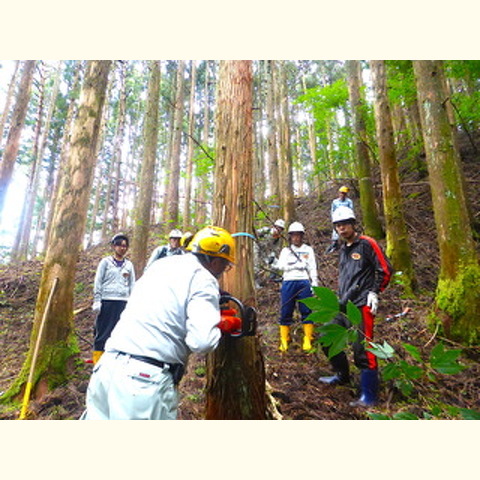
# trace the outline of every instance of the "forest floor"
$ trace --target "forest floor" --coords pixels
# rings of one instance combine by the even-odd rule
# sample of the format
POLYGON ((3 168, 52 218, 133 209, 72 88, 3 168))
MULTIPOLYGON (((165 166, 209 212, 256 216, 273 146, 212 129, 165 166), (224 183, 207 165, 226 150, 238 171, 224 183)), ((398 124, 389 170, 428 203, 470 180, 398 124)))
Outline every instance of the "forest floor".
MULTIPOLYGON (((404 177, 402 187, 405 198, 405 216, 410 236, 412 252, 419 289, 416 298, 403 298, 400 285, 391 284, 381 296, 375 331, 375 342, 389 342, 399 353, 403 342, 415 345, 426 358, 430 349, 441 340, 449 348, 463 348, 461 362, 467 368, 457 375, 437 375, 435 381, 418 380, 412 395, 406 398, 388 381, 381 382, 380 403, 368 411, 391 416, 405 411, 423 418, 425 413, 434 413, 436 418, 460 418, 447 406, 480 410, 480 347, 466 348, 449 341, 426 324, 431 310, 438 271, 438 252, 428 179, 415 170, 404 177), (385 317, 402 312, 407 306, 411 309, 407 316, 388 322, 385 317)), ((287 353, 278 351, 278 318, 280 306, 279 283, 267 282, 257 288, 258 334, 265 366, 269 397, 279 418, 290 420, 318 419, 322 420, 345 419, 349 420, 370 418, 366 410, 349 406, 349 402, 357 397, 358 370, 352 366, 353 380, 351 386, 333 387, 319 383, 318 376, 331 374, 328 362, 321 351, 306 354, 301 350, 302 328, 298 320, 292 329, 292 342, 287 353)), ((32 400, 29 409, 29 419, 78 419, 84 408, 86 391, 92 367, 86 360, 90 358, 93 338, 92 285, 98 261, 109 252, 107 246, 95 246, 80 255, 75 288, 75 309, 85 309, 74 318, 80 352, 69 382, 44 396, 40 401, 32 400)), ((0 266, 0 394, 7 389, 20 372, 27 352, 38 286, 42 265, 39 260, 15 265, 0 266)), ((339 183, 326 185, 321 197, 298 198, 296 202, 297 219, 306 226, 307 240, 316 252, 320 284, 336 290, 338 253, 324 254, 330 242, 331 228, 329 217, 330 202, 335 197, 339 183)), ((185 375, 180 385, 179 420, 204 419, 205 399, 205 358, 201 355, 192 355, 185 375)), ((470 203, 479 223, 480 202, 477 194, 480 183, 480 172, 477 156, 470 144, 466 142, 461 145, 470 203)), ((17 419, 19 414, 19 404, 15 406, 0 406, 0 419, 17 419)), ((344 180, 351 188, 351 196, 355 205, 359 207, 358 192, 355 183, 344 180)), ((161 228, 157 226, 151 239, 150 250, 161 240, 161 228)))

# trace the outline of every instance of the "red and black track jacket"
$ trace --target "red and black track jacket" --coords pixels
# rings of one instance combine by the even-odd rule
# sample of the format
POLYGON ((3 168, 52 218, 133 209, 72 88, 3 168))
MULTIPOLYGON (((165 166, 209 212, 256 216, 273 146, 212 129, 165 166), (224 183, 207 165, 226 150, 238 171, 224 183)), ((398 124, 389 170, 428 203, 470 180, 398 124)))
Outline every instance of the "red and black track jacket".
POLYGON ((341 248, 339 256, 339 284, 338 295, 342 306, 345 306, 350 299, 358 308, 366 304, 368 292, 371 291, 378 293, 384 290, 388 284, 393 273, 393 268, 388 259, 376 241, 372 238, 364 235, 359 235, 352 244, 348 246, 345 243, 341 248))

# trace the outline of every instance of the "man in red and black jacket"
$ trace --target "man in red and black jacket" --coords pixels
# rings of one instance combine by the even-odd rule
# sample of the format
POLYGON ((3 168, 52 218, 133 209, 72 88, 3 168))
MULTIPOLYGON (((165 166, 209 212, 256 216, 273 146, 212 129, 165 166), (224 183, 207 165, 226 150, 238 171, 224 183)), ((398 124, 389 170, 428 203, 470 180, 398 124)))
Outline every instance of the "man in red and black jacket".
MULTIPOLYGON (((361 392, 360 398, 356 401, 351 403, 352 406, 368 406, 376 403, 378 390, 378 368, 376 356, 366 348, 366 342, 373 341, 374 321, 378 306, 378 294, 384 290, 389 282, 394 269, 378 244, 373 238, 358 234, 355 230, 356 219, 352 210, 347 207, 340 207, 334 213, 332 219, 335 229, 344 242, 339 255, 339 286, 338 293, 341 311, 345 312, 346 306, 350 299, 361 311, 362 319, 358 340, 353 344, 355 365, 361 370, 360 386, 361 392)), ((331 384, 344 384, 350 382, 348 361, 344 351, 329 359, 336 374, 330 377, 319 377, 321 382, 331 384)), ((340 315, 332 321, 347 328, 351 325, 344 315, 340 315)), ((327 354, 329 349, 324 349, 327 354)))

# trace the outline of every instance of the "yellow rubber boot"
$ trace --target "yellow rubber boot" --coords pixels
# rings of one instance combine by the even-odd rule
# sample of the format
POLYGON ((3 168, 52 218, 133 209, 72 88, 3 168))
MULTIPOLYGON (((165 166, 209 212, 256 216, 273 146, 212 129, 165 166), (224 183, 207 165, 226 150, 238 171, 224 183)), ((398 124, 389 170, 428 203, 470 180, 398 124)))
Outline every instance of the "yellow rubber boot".
POLYGON ((308 352, 312 350, 312 344, 314 329, 314 325, 311 323, 306 323, 308 324, 303 324, 303 328, 304 334, 303 341, 302 350, 308 352))
POLYGON ((288 345, 290 341, 290 326, 286 325, 280 325, 280 348, 279 346, 280 351, 284 352, 288 350, 288 345))
POLYGON ((92 358, 94 366, 98 361, 104 352, 102 351, 93 351, 92 358))

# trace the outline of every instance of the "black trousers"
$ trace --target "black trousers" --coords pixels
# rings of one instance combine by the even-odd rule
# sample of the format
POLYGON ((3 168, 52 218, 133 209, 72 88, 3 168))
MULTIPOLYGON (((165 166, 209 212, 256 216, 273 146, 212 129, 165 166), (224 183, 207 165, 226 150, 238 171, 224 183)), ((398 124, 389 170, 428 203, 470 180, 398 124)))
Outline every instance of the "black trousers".
POLYGON ((104 351, 106 341, 110 336, 113 329, 117 323, 126 305, 127 301, 115 300, 102 300, 100 311, 96 319, 94 331, 94 351, 104 351))

